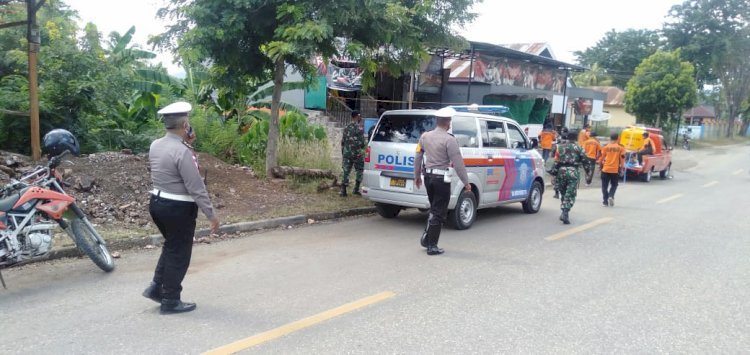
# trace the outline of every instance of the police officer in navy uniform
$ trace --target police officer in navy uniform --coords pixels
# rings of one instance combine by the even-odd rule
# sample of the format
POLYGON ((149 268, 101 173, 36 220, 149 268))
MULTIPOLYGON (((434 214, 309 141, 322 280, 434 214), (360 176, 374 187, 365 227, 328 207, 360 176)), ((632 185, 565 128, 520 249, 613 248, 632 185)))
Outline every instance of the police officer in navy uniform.
POLYGON ((471 187, 458 143, 454 136, 448 132, 451 126, 451 119, 457 112, 451 108, 444 108, 436 112, 437 126, 434 130, 425 133, 420 137, 415 158, 415 184, 418 190, 422 184, 422 174, 424 174, 424 183, 430 203, 430 211, 424 244, 427 248, 427 255, 439 255, 445 251, 437 246, 443 223, 446 221, 451 193, 451 182, 446 182, 445 176, 448 172, 451 162, 456 173, 463 184, 466 191, 471 191, 471 187))
POLYGON ((167 106, 158 112, 163 118, 167 135, 153 142, 150 148, 149 159, 153 188, 150 201, 150 214, 165 240, 151 285, 143 292, 144 296, 161 304, 160 313, 167 314, 188 312, 196 309, 196 304, 181 301, 182 283, 190 263, 198 209, 202 211, 211 223, 212 232, 217 233, 220 223, 214 212, 204 181, 200 175, 197 158, 190 144, 196 139, 188 120, 188 113, 192 108, 190 104, 185 102, 178 102, 167 106))

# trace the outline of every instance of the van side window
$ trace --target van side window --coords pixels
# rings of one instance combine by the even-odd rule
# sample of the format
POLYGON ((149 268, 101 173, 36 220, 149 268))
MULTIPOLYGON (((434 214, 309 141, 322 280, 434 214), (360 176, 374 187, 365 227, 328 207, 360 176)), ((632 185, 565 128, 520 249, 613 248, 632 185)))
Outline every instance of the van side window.
POLYGON ((477 148, 479 146, 477 137, 478 135, 476 123, 476 119, 472 117, 467 117, 457 116, 452 118, 452 132, 458 142, 459 147, 477 148))
POLYGON ((508 130, 510 138, 510 147, 515 148, 528 149, 529 147, 527 142, 520 130, 516 125, 508 124, 508 130))
POLYGON ((491 121, 481 121, 480 126, 482 127, 482 131, 483 147, 490 148, 488 147, 497 148, 507 148, 507 138, 505 128, 503 122, 491 121))

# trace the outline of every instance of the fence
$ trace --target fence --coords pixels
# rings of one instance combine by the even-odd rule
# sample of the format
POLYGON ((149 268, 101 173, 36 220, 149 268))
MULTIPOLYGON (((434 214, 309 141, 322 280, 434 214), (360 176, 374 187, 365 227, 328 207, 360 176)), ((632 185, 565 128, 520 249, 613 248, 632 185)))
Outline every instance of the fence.
POLYGON ((331 122, 333 122, 342 127, 344 127, 351 122, 351 113, 353 110, 348 107, 344 101, 336 97, 329 96, 327 100, 326 114, 329 118, 331 122))
MULTIPOLYGON (((706 121, 703 125, 700 138, 706 140, 714 140, 722 138, 727 136, 727 132, 729 128, 730 123, 725 121, 706 121)), ((738 122, 732 124, 733 135, 740 135, 742 127, 742 123, 738 122)))

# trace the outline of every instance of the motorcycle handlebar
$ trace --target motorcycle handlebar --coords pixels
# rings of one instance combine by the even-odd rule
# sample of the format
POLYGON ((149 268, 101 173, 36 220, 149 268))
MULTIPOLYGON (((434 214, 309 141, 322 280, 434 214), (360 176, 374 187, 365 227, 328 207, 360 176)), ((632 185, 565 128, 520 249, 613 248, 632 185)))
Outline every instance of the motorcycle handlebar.
POLYGON ((50 169, 56 168, 58 166, 62 163, 62 158, 63 158, 69 154, 71 153, 68 149, 60 154, 54 157, 50 158, 48 165, 50 169))

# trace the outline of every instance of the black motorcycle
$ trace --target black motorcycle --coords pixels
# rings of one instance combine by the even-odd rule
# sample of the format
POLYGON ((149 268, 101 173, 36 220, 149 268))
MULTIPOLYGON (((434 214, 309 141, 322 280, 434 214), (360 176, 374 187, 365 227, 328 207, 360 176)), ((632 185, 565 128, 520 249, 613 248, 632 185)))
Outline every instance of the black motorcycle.
POLYGON ((688 134, 683 134, 683 138, 682 145, 683 149, 690 151, 690 138, 688 134))

